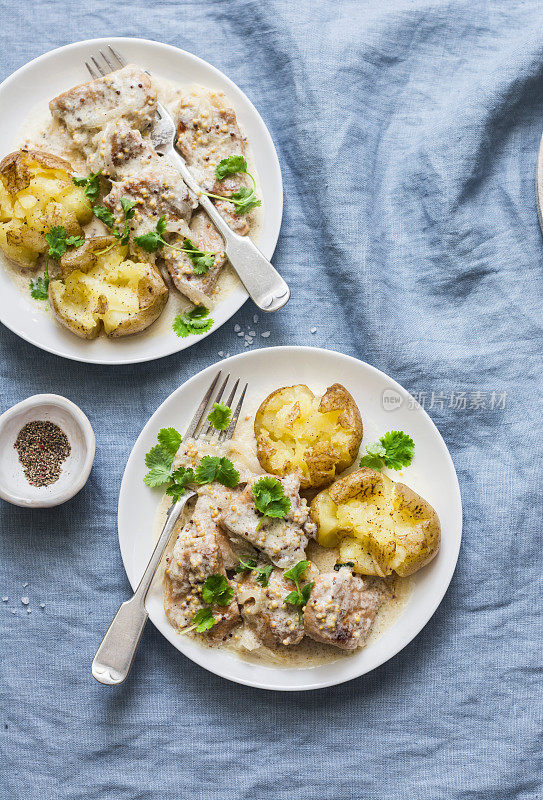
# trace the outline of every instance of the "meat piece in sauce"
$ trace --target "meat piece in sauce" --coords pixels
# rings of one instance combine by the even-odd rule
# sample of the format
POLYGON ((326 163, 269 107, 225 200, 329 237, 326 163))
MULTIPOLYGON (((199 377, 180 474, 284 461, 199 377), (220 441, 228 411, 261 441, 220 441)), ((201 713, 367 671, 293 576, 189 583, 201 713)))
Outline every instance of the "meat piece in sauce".
MULTIPOLYGON (((234 110, 223 105, 220 94, 208 91, 192 91, 183 95, 180 102, 178 117, 177 145, 199 185, 206 191, 227 197, 243 186, 250 186, 246 176, 239 174, 218 181, 214 170, 220 161, 233 155, 245 155, 245 141, 238 126, 234 110)), ((232 203, 214 200, 217 208, 233 229, 243 236, 249 232, 249 225, 245 216, 238 216, 232 203)))
POLYGON ((207 273, 200 275, 195 274, 190 257, 185 253, 170 249, 165 247, 162 254, 164 260, 164 264, 169 273, 176 288, 194 303, 208 307, 212 306, 211 297, 221 270, 226 260, 223 239, 212 224, 205 212, 201 211, 195 213, 191 221, 187 235, 191 242, 201 251, 215 253, 215 261, 207 273))
POLYGON ((98 79, 77 86, 52 99, 49 105, 52 116, 67 130, 76 145, 86 152, 91 146, 93 138, 110 122, 122 119, 131 127, 140 130, 148 128, 154 121, 156 110, 156 92, 153 90, 149 76, 137 66, 130 64, 125 67, 98 79))
POLYGON ((343 567, 337 571, 321 574, 316 579, 303 615, 305 633, 316 641, 333 645, 344 650, 353 650, 364 645, 366 641, 383 600, 383 591, 377 582, 353 574, 348 567, 343 567))
POLYGON ((308 542, 308 536, 314 537, 316 533, 316 525, 311 521, 306 501, 299 496, 299 478, 292 474, 279 479, 285 494, 291 501, 290 510, 284 518, 265 518, 262 523, 262 515, 258 513, 255 507, 252 492, 253 485, 261 476, 251 480, 239 494, 233 495, 231 503, 222 516, 221 523, 227 530, 247 540, 270 559, 274 564, 282 569, 287 569, 305 558, 305 552, 308 542))
POLYGON ((280 570, 274 569, 270 575, 268 584, 265 588, 256 581, 256 572, 253 571, 239 580, 237 586, 238 598, 241 605, 242 617, 264 646, 272 648, 280 645, 289 646, 298 644, 304 636, 304 628, 297 611, 296 607, 284 603, 284 599, 293 589, 292 583, 285 580, 280 570))
MULTIPOLYGON (((167 567, 164 586, 165 612, 170 622, 176 629, 181 630, 189 626, 196 612, 204 606, 201 593, 206 578, 212 575, 226 575, 223 558, 217 536, 220 532, 216 524, 217 510, 210 495, 204 494, 198 498, 191 518, 180 530, 171 555, 167 559, 167 567)), ((217 623, 205 635, 207 640, 213 643, 218 643, 226 637, 234 626, 241 621, 237 602, 235 596, 227 607, 214 605, 212 611, 217 623)))

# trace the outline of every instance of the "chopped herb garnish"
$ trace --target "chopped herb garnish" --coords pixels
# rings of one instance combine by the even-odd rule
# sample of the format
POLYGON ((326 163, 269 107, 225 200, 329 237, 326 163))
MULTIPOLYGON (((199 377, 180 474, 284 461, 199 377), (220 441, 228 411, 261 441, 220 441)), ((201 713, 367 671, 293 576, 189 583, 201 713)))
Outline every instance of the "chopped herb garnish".
POLYGON ((152 488, 168 484, 166 491, 176 501, 184 494, 186 485, 195 481, 192 469, 180 468, 172 472, 172 467, 175 455, 181 443, 181 435, 173 428, 165 428, 160 430, 157 438, 159 443, 152 448, 145 456, 145 463, 149 470, 144 479, 145 484, 152 488))
POLYGON ((196 480, 200 484, 208 484, 214 482, 220 483, 230 488, 234 488, 237 484, 239 479, 239 473, 229 459, 223 456, 204 456, 195 471, 196 480))
POLYGON ((49 248, 47 256, 58 260, 64 255, 70 246, 79 247, 83 245, 85 240, 80 236, 68 236, 64 226, 54 226, 49 233, 45 234, 45 238, 49 246, 49 248))
POLYGON ((284 599, 283 603, 297 606, 300 618, 303 607, 307 604, 314 582, 307 583, 301 588, 299 582, 307 568, 310 566, 310 562, 306 560, 302 560, 293 567, 283 573, 283 577, 293 581, 297 589, 288 594, 284 599))
POLYGON ((380 438, 379 442, 372 444, 366 448, 366 455, 361 458, 360 467, 369 467, 375 470, 380 471, 385 466, 397 470, 410 465, 414 454, 414 443, 410 436, 402 431, 389 431, 380 438))
POLYGON ((205 603, 210 605, 215 604, 224 607, 230 605, 233 597, 233 590, 225 576, 220 574, 214 574, 206 578, 202 587, 202 597, 205 603))
POLYGON ((135 216, 135 211, 136 201, 123 197, 120 202, 123 211, 124 221, 124 226, 122 232, 115 224, 115 219, 112 212, 104 206, 94 206, 93 212, 107 227, 111 228, 112 234, 118 241, 103 250, 97 252, 101 255, 109 251, 118 244, 123 245, 127 245, 130 237, 130 232, 129 221, 135 216))
POLYGON ((220 180, 235 174, 246 174, 252 180, 252 188, 242 186, 230 196, 223 196, 210 193, 204 193, 212 198, 233 203, 236 207, 236 214, 241 215, 247 213, 255 207, 261 206, 261 202, 256 196, 255 192, 256 184, 253 176, 247 170, 247 163, 245 158, 240 155, 234 155, 222 160, 217 166, 215 171, 216 177, 220 180))
POLYGON ((207 417, 207 419, 216 430, 223 431, 227 429, 230 422, 232 412, 228 406, 222 403, 215 403, 212 411, 207 417))
POLYGON ((195 629, 197 633, 203 633, 212 628, 216 621, 213 615, 211 608, 205 607, 198 610, 194 615, 192 619, 192 624, 180 632, 183 634, 187 633, 195 629))
POLYGON ((113 229, 115 225, 115 218, 113 213, 109 209, 104 206, 100 205, 95 205, 93 208, 93 212, 96 217, 100 220, 109 228, 113 229))
POLYGON ((91 173, 86 177, 75 177, 72 179, 74 184, 81 187, 84 187, 84 194, 93 202, 98 198, 100 191, 100 181, 101 169, 96 173, 91 173))
POLYGON ((183 238, 183 247, 179 248, 170 244, 164 239, 163 235, 166 229, 166 216, 162 215, 159 219, 154 230, 134 238, 135 243, 147 252, 153 253, 165 246, 173 250, 186 253, 191 261, 194 273, 197 275, 205 275, 214 264, 216 254, 199 250, 189 238, 183 238))
POLYGON ((238 565, 235 569, 235 573, 241 573, 253 570, 257 567, 257 561, 253 559, 248 559, 240 558, 238 565))
POLYGON ((273 565, 268 565, 264 567, 259 569, 258 568, 256 580, 262 587, 267 587, 269 582, 269 578, 273 569, 273 565))
POLYGON ((172 324, 174 332, 183 339, 191 334, 197 335, 205 333, 210 330, 214 323, 213 319, 208 318, 209 310, 203 306, 197 306, 190 311, 176 316, 172 324))
POLYGON ((31 291, 31 295, 34 299, 43 300, 48 300, 49 276, 47 267, 46 265, 43 277, 39 277, 35 280, 30 280, 29 287, 31 291))
POLYGON ((263 515, 257 526, 258 531, 266 519, 271 518, 283 518, 289 511, 291 507, 291 502, 289 498, 285 496, 283 486, 278 479, 269 476, 264 476, 257 481, 253 486, 252 493, 255 506, 263 515))

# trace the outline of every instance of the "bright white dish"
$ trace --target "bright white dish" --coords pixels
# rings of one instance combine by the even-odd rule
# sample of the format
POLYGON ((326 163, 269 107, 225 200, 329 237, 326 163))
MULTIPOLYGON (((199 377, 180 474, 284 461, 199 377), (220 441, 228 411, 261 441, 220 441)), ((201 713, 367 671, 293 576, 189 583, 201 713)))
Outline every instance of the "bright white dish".
MULTIPOLYGON (((271 258, 278 236, 282 212, 282 186, 279 166, 273 142, 259 114, 246 97, 230 80, 205 62, 176 48, 147 40, 117 38, 83 42, 67 46, 44 55, 17 71, 0 86, 0 99, 5 107, 16 109, 0 133, 0 152, 9 153, 19 144, 20 129, 27 124, 29 115, 41 104, 78 82, 88 80, 83 62, 94 52, 109 42, 119 49, 128 60, 137 63, 158 77, 185 85, 196 84, 223 92, 234 107, 241 127, 251 144, 251 152, 260 182, 259 190, 263 203, 261 223, 255 240, 265 255, 271 258)), ((109 341, 101 337, 93 341, 78 341, 66 331, 59 329, 52 317, 36 308, 34 301, 24 296, 5 270, 0 270, 1 301, 0 306, 0 320, 21 337, 48 351, 76 360, 105 364, 132 363, 154 359, 188 347, 203 336, 179 339, 169 325, 151 326, 145 336, 126 337, 122 340, 109 341)), ((247 294, 241 286, 237 286, 213 308, 213 331, 231 317, 245 301, 247 294)))
MULTIPOLYGON (((165 616, 161 583, 156 581, 148 596, 147 605, 151 620, 174 646, 194 661, 213 672, 236 682, 276 690, 304 690, 337 684, 363 674, 378 666, 401 650, 424 626, 440 603, 454 571, 461 539, 461 501, 455 470, 444 442, 427 414, 413 403, 408 393, 390 378, 367 364, 334 352, 311 348, 280 347, 243 354, 221 362, 221 369, 249 382, 251 394, 258 403, 279 385, 302 383, 316 387, 335 381, 342 383, 351 393, 364 414, 365 427, 363 445, 375 440, 383 430, 399 429, 408 430, 416 443, 414 464, 402 471, 400 479, 424 496, 435 508, 441 521, 442 539, 440 552, 431 564, 412 577, 413 589, 409 601, 400 617, 380 637, 349 657, 318 666, 290 668, 270 666, 243 660, 227 651, 210 649, 175 632, 165 616), (388 411, 391 392, 395 397, 394 412, 388 411)), ((119 538, 124 565, 132 587, 137 585, 152 550, 153 531, 160 494, 143 486, 145 453, 155 444, 158 429, 173 425, 183 432, 196 405, 218 368, 213 365, 197 375, 173 393, 152 416, 134 446, 123 477, 119 502, 119 538)), ((247 408, 246 413, 254 412, 255 408, 247 408)))

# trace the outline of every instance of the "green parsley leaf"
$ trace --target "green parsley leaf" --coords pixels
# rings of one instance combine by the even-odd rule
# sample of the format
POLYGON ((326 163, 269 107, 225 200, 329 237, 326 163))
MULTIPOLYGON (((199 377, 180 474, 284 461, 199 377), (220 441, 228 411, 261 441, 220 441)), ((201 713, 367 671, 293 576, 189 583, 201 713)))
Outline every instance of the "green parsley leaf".
POLYGON ((95 216, 103 222, 107 227, 112 229, 115 224, 115 220, 114 215, 109 209, 104 206, 100 205, 95 205, 93 208, 93 212, 95 216))
POLYGON ((268 565, 264 567, 259 569, 258 568, 258 572, 256 580, 261 586, 266 587, 268 586, 270 576, 273 569, 273 565, 268 565))
POLYGON ((80 247, 85 241, 83 237, 75 236, 68 236, 64 226, 55 226, 44 236, 49 246, 48 257, 59 259, 65 254, 69 246, 80 247))
POLYGON ((31 295, 34 299, 43 300, 48 300, 49 276, 47 267, 45 267, 44 276, 42 277, 38 277, 35 281, 31 279, 30 282, 29 287, 31 291, 31 295))
POLYGON ((367 467, 380 471, 384 465, 393 469, 398 470, 405 466, 409 466, 412 460, 414 453, 414 443, 410 436, 402 431, 389 431, 380 438, 379 442, 372 444, 366 448, 366 455, 361 458, 360 466, 367 467))
POLYGON ((84 194, 92 201, 96 200, 100 192, 100 179, 101 169, 96 173, 91 173, 86 177, 74 177, 72 180, 75 185, 84 187, 84 194))
POLYGON ((389 431, 380 440, 386 452, 383 457, 386 466, 396 470, 398 470, 405 466, 410 466, 414 453, 414 443, 410 436, 402 431, 389 431))
POLYGON ((305 571, 310 565, 310 561, 306 560, 302 560, 294 566, 288 570, 283 573, 284 577, 293 581, 297 583, 302 576, 305 571))
POLYGON ((210 608, 202 608, 197 611, 192 619, 192 625, 190 629, 195 629, 197 633, 203 633, 212 628, 216 621, 210 608))
POLYGON ((168 452, 175 456, 182 440, 181 434, 177 430, 172 427, 168 428, 164 428, 160 430, 157 437, 159 444, 168 452))
POLYGON ((223 431, 227 429, 230 422, 232 412, 228 406, 222 403, 215 403, 214 408, 207 417, 208 420, 216 430, 223 431))
POLYGON ((143 479, 146 485, 153 488, 168 482, 171 478, 171 471, 174 455, 165 449, 161 444, 157 444, 145 455, 145 464, 150 469, 143 479))
POLYGON ((216 254, 199 250, 193 243, 191 240, 185 237, 183 241, 183 246, 182 251, 187 253, 192 264, 193 270, 196 275, 205 275, 214 264, 216 254))
POLYGON ((225 457, 211 456, 204 456, 195 471, 196 479, 199 484, 208 484, 214 482, 218 482, 230 488, 234 488, 237 484, 239 479, 239 473, 235 468, 231 461, 225 457))
POLYGON ((217 166, 215 171, 217 179, 220 180, 237 173, 247 173, 247 163, 245 158, 241 155, 234 155, 220 161, 220 162, 217 166))
POLYGON ((278 479, 269 476, 264 476, 255 483, 252 490, 253 498, 256 509, 261 512, 264 516, 269 517, 282 518, 288 513, 291 507, 291 502, 289 498, 285 496, 283 486, 278 479))
POLYGON ((360 459, 360 467, 367 467, 377 471, 380 471, 383 465, 382 457, 381 456, 368 453, 360 459))
POLYGON ((334 571, 338 571, 343 567, 347 567, 354 568, 354 562, 344 562, 342 563, 337 563, 333 566, 334 571))
POLYGON ((198 306, 187 313, 177 315, 172 324, 173 329, 178 336, 184 338, 192 334, 196 335, 205 333, 213 327, 214 321, 210 318, 206 318, 210 311, 203 306, 198 306))
POLYGON ((246 559, 240 558, 239 563, 235 569, 235 573, 241 573, 249 571, 257 567, 257 561, 253 559, 246 559))
POLYGON ((240 215, 247 213, 254 208, 261 206, 261 201, 256 196, 253 189, 242 186, 230 196, 225 198, 236 206, 235 214, 240 215))
POLYGON ((230 605, 233 597, 233 590, 225 576, 220 574, 215 574, 207 577, 202 587, 202 597, 205 603, 210 604, 216 604, 224 607, 230 605))

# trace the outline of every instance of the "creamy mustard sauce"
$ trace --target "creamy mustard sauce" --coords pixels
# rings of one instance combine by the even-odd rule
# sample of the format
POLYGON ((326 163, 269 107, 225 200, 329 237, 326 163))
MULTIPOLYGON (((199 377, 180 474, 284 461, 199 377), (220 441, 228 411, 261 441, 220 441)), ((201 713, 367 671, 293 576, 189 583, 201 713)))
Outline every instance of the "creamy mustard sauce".
MULTIPOLYGON (((219 646, 232 652, 244 660, 256 663, 266 663, 287 668, 305 668, 329 663, 350 657, 358 651, 345 651, 331 645, 316 642, 307 636, 297 645, 282 649, 267 648, 257 642, 247 625, 243 623, 232 631, 231 635, 219 646), (255 646, 252 651, 246 647, 255 646)), ((243 414, 238 423, 235 435, 229 445, 229 456, 239 469, 248 470, 258 475, 264 473, 257 459, 254 432, 254 416, 265 395, 248 398, 243 414)), ((391 577, 383 580, 386 586, 385 598, 378 612, 365 647, 369 647, 399 619, 408 603, 412 593, 414 584, 412 578, 391 577)), ((322 572, 329 572, 339 560, 339 548, 324 548, 314 541, 310 541, 306 551, 308 559, 322 572)), ((171 499, 165 494, 158 505, 153 528, 153 542, 157 540, 164 525, 171 499)), ((369 441, 378 438, 376 426, 364 420, 364 426, 369 432, 369 441)), ((204 646, 208 646, 204 636, 186 634, 204 646)), ((326 386, 311 388, 316 393, 324 393, 326 386)), ((357 459, 351 469, 356 469, 357 459)))
MULTIPOLYGON (((74 145, 69 135, 61 124, 50 115, 49 100, 45 100, 33 108, 12 145, 13 150, 25 148, 42 150, 61 157, 68 161, 76 174, 87 175, 89 170, 85 158, 74 145)), ((160 317, 150 326, 136 335, 145 338, 170 335, 172 323, 176 315, 192 308, 192 303, 175 289, 166 275, 166 281, 170 290, 167 303, 160 317)), ((32 298, 29 288, 30 279, 35 279, 44 273, 42 269, 24 269, 3 257, 3 265, 10 278, 36 311, 53 316, 48 303, 32 298)), ((172 114, 175 121, 177 108, 182 92, 195 87, 191 84, 175 83, 161 77, 153 76, 152 83, 160 101, 172 114)), ((215 306, 221 303, 240 286, 240 282, 228 261, 221 271, 212 298, 215 306)), ((251 228, 250 236, 257 244, 261 233, 263 209, 259 207, 249 213, 251 228)), ((249 170, 255 177, 257 195, 262 198, 259 181, 250 145, 246 143, 246 158, 249 170)), ((83 228, 86 235, 102 235, 108 231, 98 220, 94 219, 83 228)), ((228 100, 220 91, 217 95, 228 105, 228 100)), ((54 261, 50 266, 51 275, 55 274, 54 261)))

